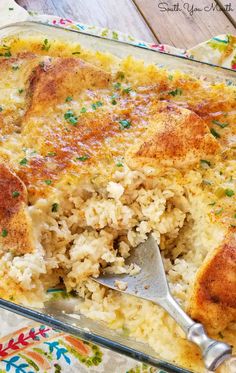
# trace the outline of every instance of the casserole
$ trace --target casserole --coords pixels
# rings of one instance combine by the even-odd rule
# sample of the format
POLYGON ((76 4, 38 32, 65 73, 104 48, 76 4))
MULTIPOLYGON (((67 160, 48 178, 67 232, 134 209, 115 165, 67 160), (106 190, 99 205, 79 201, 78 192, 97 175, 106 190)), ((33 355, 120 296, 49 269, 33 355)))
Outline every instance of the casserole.
MULTIPOLYGON (((9 98, 14 107, 8 106, 7 94, 2 105, 2 118, 1 180, 5 180, 2 190, 2 244, 7 252, 3 264, 9 261, 4 289, 3 280, 1 295, 11 300, 28 304, 29 294, 35 305, 40 307, 45 286, 55 286, 61 277, 69 290, 75 290, 87 299, 79 309, 90 317, 108 321, 111 327, 132 333, 138 339, 148 340, 155 348, 151 328, 161 322, 164 351, 160 352, 165 357, 170 331, 176 327, 164 314, 157 313, 151 305, 129 298, 120 298, 112 292, 106 293, 90 280, 84 288, 80 281, 91 275, 98 275, 100 266, 105 267, 109 263, 108 270, 136 272, 137 268, 125 268, 124 261, 131 247, 146 239, 146 232, 154 231, 163 251, 166 267, 180 301, 184 301, 187 286, 196 272, 191 260, 183 263, 180 258, 188 252, 188 245, 194 245, 189 238, 189 228, 195 236, 204 235, 205 240, 195 242, 195 261, 200 265, 208 250, 213 254, 216 241, 220 252, 225 234, 225 222, 218 224, 218 216, 226 209, 230 214, 221 214, 234 232, 233 213, 228 198, 234 197, 234 169, 230 153, 224 153, 223 162, 229 161, 225 174, 229 180, 221 180, 224 173, 220 168, 213 172, 211 165, 218 161, 221 167, 222 159, 218 159, 219 149, 218 139, 225 136, 233 121, 234 88, 225 86, 222 81, 229 79, 232 85, 235 76, 233 72, 178 58, 83 34, 31 23, 2 28, 2 36, 6 36, 2 45, 3 62, 2 69, 7 69, 1 86, 9 89, 9 98), (207 191, 207 204, 204 196, 199 197, 199 190, 216 184, 219 189, 207 191), (148 66, 129 57, 119 60, 130 54, 134 57, 163 67, 148 66), (17 80, 17 99, 11 90, 10 77, 17 80), (12 290, 9 294, 9 284, 14 279, 16 286, 12 290), (211 123, 211 133, 201 117, 211 123), (181 279, 180 272, 187 276, 187 284, 181 279), (62 47, 69 34, 70 45, 62 47), (14 211, 14 216, 4 215, 5 211, 14 211), (222 114, 228 114, 227 123, 222 120, 222 114), (86 168, 88 164, 91 172, 88 179, 86 168), (209 199, 216 193, 217 202, 209 199), (42 250, 46 247, 46 263, 42 250), (208 105, 215 110, 208 113, 208 105), (37 244, 37 255, 32 254, 37 244), (120 150, 128 146, 127 153, 120 150), (143 318, 140 324, 137 314, 143 318), (194 221, 199 221, 193 230, 194 221), (215 108, 214 91, 217 98, 215 108), (203 234, 201 228, 207 226, 203 234), (169 72, 178 69, 182 72, 169 72), (219 127, 218 132, 212 124, 219 127), (206 204, 208 209, 205 220, 206 204), (192 126, 188 131, 188 122, 192 126), (209 82, 214 82, 210 89, 209 82)), ((210 302, 211 311, 216 315, 209 321, 207 299, 209 293, 201 296, 204 301, 199 308, 201 288, 195 286, 190 310, 195 317, 209 323, 209 327, 220 331, 234 319, 234 312, 220 313, 216 301, 210 302)), ((189 368, 199 369, 197 352, 184 345, 183 352, 189 357, 182 363, 189 368)), ((208 260, 197 284, 202 281, 208 290, 206 274, 212 276, 212 261, 208 260)), ((234 247, 231 235, 226 247, 234 247)), ((234 333, 230 330, 227 337, 231 342, 234 333)), ((181 337, 177 328, 174 332, 178 341, 181 337)), ((176 347, 172 348, 169 354, 170 360, 176 347)))

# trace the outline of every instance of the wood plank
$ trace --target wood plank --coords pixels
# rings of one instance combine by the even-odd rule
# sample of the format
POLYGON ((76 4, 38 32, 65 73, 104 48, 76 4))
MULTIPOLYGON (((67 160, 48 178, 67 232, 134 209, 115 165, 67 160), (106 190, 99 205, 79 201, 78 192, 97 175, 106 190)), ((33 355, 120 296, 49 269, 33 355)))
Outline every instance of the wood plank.
POLYGON ((199 0, 194 3, 190 1, 189 4, 194 4, 195 8, 201 9, 201 11, 194 11, 192 15, 186 8, 186 0, 171 0, 164 2, 157 0, 133 0, 136 4, 145 19, 156 36, 163 43, 172 45, 179 47, 189 48, 214 36, 225 33, 235 33, 235 28, 231 22, 222 11, 206 11, 205 7, 211 7, 211 4, 215 2, 211 0, 199 0), (176 4, 179 3, 179 10, 174 10, 174 4, 176 4), (166 8, 173 9, 168 11, 167 12, 166 8), (164 6, 163 3, 168 4, 168 6, 164 6))
POLYGON ((231 22, 235 27, 235 31, 234 35, 236 35, 236 2, 234 1, 230 4, 230 2, 224 2, 220 0, 215 0, 216 2, 223 10, 225 14, 231 22), (226 6, 227 4, 227 8, 226 6), (229 7, 230 6, 230 9, 229 7))
POLYGON ((157 40, 140 14, 133 2, 129 0, 64 0, 60 1, 54 0, 17 0, 17 3, 28 10, 34 10, 40 13, 57 15, 64 18, 70 18, 81 22, 87 24, 110 28, 110 29, 117 30, 127 33, 139 39, 150 42, 157 42, 157 40))

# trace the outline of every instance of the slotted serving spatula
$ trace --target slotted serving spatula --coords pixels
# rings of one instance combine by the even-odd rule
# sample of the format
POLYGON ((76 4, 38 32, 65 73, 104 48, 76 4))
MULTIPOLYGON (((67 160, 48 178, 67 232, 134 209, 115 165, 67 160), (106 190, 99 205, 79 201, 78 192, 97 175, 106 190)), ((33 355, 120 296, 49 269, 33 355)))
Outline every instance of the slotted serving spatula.
POLYGON ((105 286, 115 290, 151 301, 163 307, 185 332, 187 339, 200 347, 206 368, 213 371, 225 360, 232 356, 232 350, 231 346, 225 343, 209 338, 206 333, 202 324, 194 322, 183 310, 173 297, 170 292, 165 273, 159 248, 151 234, 147 240, 133 249, 130 256, 125 263, 129 264, 134 263, 138 265, 141 269, 139 273, 135 275, 114 275, 106 274, 100 276, 94 280, 105 286), (119 280, 126 283, 126 289, 122 290, 117 285, 119 280))

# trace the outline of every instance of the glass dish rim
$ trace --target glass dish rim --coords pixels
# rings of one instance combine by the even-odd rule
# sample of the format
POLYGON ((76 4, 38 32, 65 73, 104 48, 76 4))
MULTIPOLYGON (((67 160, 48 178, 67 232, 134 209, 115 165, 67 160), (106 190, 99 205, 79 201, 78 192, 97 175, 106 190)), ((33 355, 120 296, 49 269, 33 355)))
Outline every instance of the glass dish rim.
MULTIPOLYGON (((158 358, 141 351, 136 350, 120 343, 98 334, 92 333, 67 323, 34 309, 28 308, 0 298, 0 307, 9 311, 31 319, 38 322, 43 323, 52 327, 77 336, 87 341, 93 342, 99 345, 140 361, 171 373, 191 373, 192 371, 169 362, 158 358)), ((9 28, 14 27, 30 26, 31 24, 37 26, 53 28, 61 30, 64 32, 71 32, 90 37, 94 39, 101 39, 116 44, 122 44, 134 49, 138 48, 139 49, 157 53, 157 54, 166 56, 167 59, 177 59, 188 62, 195 65, 207 66, 214 71, 215 75, 219 71, 227 75, 227 72, 236 76, 236 71, 232 69, 220 66, 214 64, 193 59, 182 56, 151 49, 142 45, 138 45, 124 41, 116 40, 87 32, 73 29, 69 29, 60 25, 54 25, 43 22, 31 20, 22 21, 13 23, 0 27, 0 32, 9 28)), ((22 31, 18 30, 15 34, 22 31)), ((0 34, 0 40, 3 38, 0 34)), ((8 36, 15 36, 13 34, 8 36)))
MULTIPOLYGON (((190 61, 193 63, 204 65, 224 71, 232 72, 236 74, 236 70, 234 69, 203 61, 196 59, 192 59, 188 57, 172 53, 168 53, 164 51, 156 50, 147 47, 143 45, 134 44, 134 43, 122 40, 113 39, 109 37, 105 37, 100 35, 96 35, 88 32, 75 29, 68 29, 62 25, 52 24, 45 22, 29 19, 24 21, 20 21, 8 24, 0 27, 0 31, 14 26, 22 26, 31 24, 35 25, 39 25, 63 30, 69 32, 77 33, 82 35, 86 35, 90 37, 105 40, 114 43, 127 45, 127 46, 136 48, 143 49, 167 56, 167 58, 171 57, 173 58, 177 58, 181 60, 190 61)), ((152 44, 149 41, 148 43, 152 44)))

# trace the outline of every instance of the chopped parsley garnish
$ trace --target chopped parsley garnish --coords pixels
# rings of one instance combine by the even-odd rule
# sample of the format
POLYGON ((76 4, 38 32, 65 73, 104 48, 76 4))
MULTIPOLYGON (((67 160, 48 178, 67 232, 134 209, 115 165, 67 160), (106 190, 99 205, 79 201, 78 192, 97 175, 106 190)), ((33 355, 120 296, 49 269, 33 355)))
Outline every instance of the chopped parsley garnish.
POLYGON ((3 109, 0 105, 0 112, 4 111, 3 110, 3 109))
POLYGON ((236 219, 236 214, 234 214, 234 218, 236 219))
POLYGON ((217 203, 214 201, 210 203, 209 202, 209 206, 213 206, 217 203))
POLYGON ((19 65, 12 65, 12 70, 16 71, 17 70, 19 69, 19 65))
POLYGON ((182 89, 178 88, 176 88, 176 89, 169 92, 168 93, 173 96, 173 97, 178 95, 182 95, 182 89))
POLYGON ((119 162, 115 165, 118 167, 123 167, 123 164, 120 162, 119 162))
POLYGON ((85 156, 76 157, 76 160, 82 161, 83 162, 87 160, 88 158, 89 160, 89 156, 87 155, 83 155, 85 156))
POLYGON ((47 156, 51 157, 56 156, 56 153, 54 152, 48 152, 47 156))
POLYGON ((123 91, 125 93, 129 94, 132 90, 132 88, 130 87, 126 87, 128 88, 124 88, 123 91))
POLYGON ((15 198, 19 196, 20 195, 19 191, 15 190, 17 191, 13 191, 12 194, 13 198, 15 198))
POLYGON ((11 52, 10 51, 9 49, 8 51, 4 53, 4 57, 8 57, 8 58, 12 56, 11 52))
POLYGON ((23 93, 24 89, 18 89, 18 92, 19 94, 23 93))
POLYGON ((12 56, 11 52, 10 47, 4 44, 0 47, 3 49, 3 53, 0 53, 0 56, 6 57, 8 58, 12 56))
POLYGON ((48 179, 47 179, 43 181, 46 183, 44 184, 51 185, 52 184, 52 180, 48 179))
POLYGON ((123 129, 130 128, 131 124, 131 122, 130 121, 125 119, 126 120, 121 120, 119 121, 120 125, 120 129, 123 129))
POLYGON ((231 197, 235 194, 233 190, 231 189, 225 189, 225 195, 229 197, 231 197))
POLYGON ((213 183, 209 180, 203 179, 202 182, 203 184, 208 185, 212 185, 213 183))
POLYGON ((59 204, 57 203, 53 203, 52 206, 51 211, 53 212, 57 212, 58 210, 59 204))
POLYGON ((203 168, 207 168, 211 166, 211 165, 210 161, 203 159, 200 160, 200 164, 203 168))
POLYGON ((118 71, 117 74, 117 79, 119 79, 123 80, 125 78, 125 74, 121 71, 118 71))
POLYGON ((169 74, 168 77, 169 80, 173 80, 173 75, 169 74))
POLYGON ((9 11, 13 11, 15 9, 13 7, 9 7, 9 11))
POLYGON ((69 96, 67 96, 65 100, 65 102, 71 102, 73 99, 73 97, 69 96))
POLYGON ((216 120, 213 120, 212 123, 217 125, 221 128, 224 128, 228 126, 230 124, 226 123, 223 123, 216 120))
POLYGON ((78 51, 77 51, 73 52, 72 51, 72 55, 78 55, 82 53, 78 51))
POLYGON ((80 111, 82 113, 86 113, 87 109, 84 107, 82 107, 80 111))
POLYGON ((114 98, 111 99, 111 104, 114 105, 118 104, 117 103, 116 99, 114 98))
POLYGON ((78 122, 78 118, 77 118, 72 110, 68 110, 64 115, 64 117, 67 121, 68 122, 73 125, 76 126, 78 122))
POLYGON ((70 116, 72 117, 68 118, 68 122, 74 126, 76 126, 78 122, 78 118, 74 116, 70 116))
POLYGON ((118 82, 114 84, 113 87, 118 90, 121 88, 121 84, 122 83, 118 82))
POLYGON ((220 138, 221 137, 219 133, 213 128, 211 128, 210 131, 212 135, 216 138, 220 138))
POLYGON ((223 212, 223 208, 221 208, 215 211, 215 215, 219 215, 223 212))
POLYGON ((28 162, 29 161, 25 158, 24 158, 18 163, 23 166, 27 164, 28 162))
POLYGON ((95 110, 99 107, 103 106, 103 103, 100 101, 96 101, 98 102, 93 103, 91 106, 93 110, 95 110))
POLYGON ((74 116, 74 114, 72 110, 68 110, 64 115, 64 117, 66 120, 70 118, 72 116, 74 116))
POLYGON ((48 41, 48 39, 44 39, 44 41, 41 49, 47 51, 49 50, 51 46, 48 41))
POLYGON ((6 237, 8 234, 8 233, 7 229, 2 229, 1 235, 2 237, 6 237))

